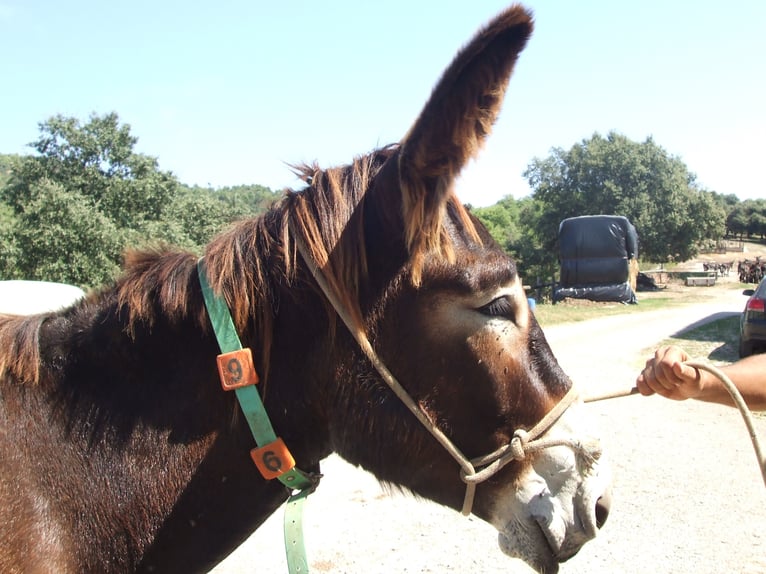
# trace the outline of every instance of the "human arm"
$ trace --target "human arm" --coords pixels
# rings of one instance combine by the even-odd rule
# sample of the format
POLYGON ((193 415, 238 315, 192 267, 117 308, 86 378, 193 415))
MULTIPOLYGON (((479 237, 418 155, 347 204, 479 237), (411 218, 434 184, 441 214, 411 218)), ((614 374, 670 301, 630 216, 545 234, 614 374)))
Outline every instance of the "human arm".
MULTIPOLYGON (((727 390, 714 374, 697 369, 685 364, 690 358, 685 351, 675 346, 660 347, 647 362, 645 368, 639 375, 636 382, 639 392, 644 395, 658 394, 672 400, 684 400, 690 398, 732 406, 734 404, 727 390)), ((766 410, 766 353, 752 356, 720 368, 737 387, 751 410, 766 410)))

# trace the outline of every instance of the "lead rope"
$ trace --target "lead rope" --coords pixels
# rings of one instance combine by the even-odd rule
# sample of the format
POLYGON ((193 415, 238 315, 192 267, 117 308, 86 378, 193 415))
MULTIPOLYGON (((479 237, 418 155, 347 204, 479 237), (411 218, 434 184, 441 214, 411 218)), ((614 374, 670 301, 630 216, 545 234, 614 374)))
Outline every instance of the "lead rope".
POLYGON ((579 397, 574 385, 552 410, 547 413, 537 424, 527 431, 520 429, 516 430, 510 443, 485 456, 472 459, 468 459, 452 441, 435 425, 388 369, 374 350, 362 327, 357 328, 348 311, 340 302, 316 263, 309 255, 300 234, 293 232, 298 250, 317 284, 360 347, 365 355, 388 386, 418 420, 453 458, 460 467, 460 478, 467 486, 461 513, 466 516, 471 513, 475 497, 476 485, 492 476, 513 460, 523 460, 530 453, 555 446, 567 446, 584 456, 585 460, 591 462, 600 456, 600 448, 595 444, 583 445, 580 441, 573 439, 539 439, 579 397), (478 473, 475 467, 483 467, 478 473))
MULTIPOLYGON (((685 364, 694 368, 704 370, 716 376, 722 383, 732 398, 744 421, 751 439, 764 484, 766 487, 766 455, 762 444, 756 432, 753 416, 737 387, 725 373, 720 369, 704 361, 696 360, 686 361, 685 364)), ((594 402, 638 394, 638 389, 634 387, 629 390, 619 391, 584 398, 585 403, 594 402)))
POLYGON ((765 486, 766 486, 766 458, 762 445, 756 432, 753 417, 740 392, 728 376, 718 368, 708 363, 701 361, 688 361, 686 364, 695 368, 705 370, 718 377, 728 391, 741 414, 748 430, 765 486))

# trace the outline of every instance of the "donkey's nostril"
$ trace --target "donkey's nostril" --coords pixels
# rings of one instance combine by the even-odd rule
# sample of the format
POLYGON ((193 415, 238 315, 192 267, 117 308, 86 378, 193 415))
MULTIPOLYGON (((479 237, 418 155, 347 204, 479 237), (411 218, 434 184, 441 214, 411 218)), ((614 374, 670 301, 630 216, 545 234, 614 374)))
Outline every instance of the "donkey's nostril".
POLYGON ((596 520, 596 524, 599 529, 603 527, 608 517, 611 506, 611 493, 607 490, 596 502, 595 514, 596 520))

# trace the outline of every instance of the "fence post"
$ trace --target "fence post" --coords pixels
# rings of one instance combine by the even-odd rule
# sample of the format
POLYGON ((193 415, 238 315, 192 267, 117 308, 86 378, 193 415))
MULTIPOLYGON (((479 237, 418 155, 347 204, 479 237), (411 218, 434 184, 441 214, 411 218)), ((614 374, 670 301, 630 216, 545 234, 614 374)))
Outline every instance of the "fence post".
POLYGON ((556 304, 555 293, 555 277, 551 276, 550 280, 551 294, 551 298, 552 304, 556 304))
POLYGON ((539 276, 536 277, 535 288, 535 296, 537 300, 538 301, 542 301, 542 288, 539 276))

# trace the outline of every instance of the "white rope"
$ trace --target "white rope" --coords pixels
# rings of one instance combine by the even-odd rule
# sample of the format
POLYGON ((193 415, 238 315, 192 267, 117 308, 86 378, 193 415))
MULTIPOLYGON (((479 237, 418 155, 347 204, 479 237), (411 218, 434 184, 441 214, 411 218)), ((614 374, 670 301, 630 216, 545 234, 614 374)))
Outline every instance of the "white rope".
POLYGON ((743 419, 748 430, 765 486, 766 486, 766 456, 762 445, 756 432, 752 414, 737 387, 725 373, 720 369, 710 364, 703 361, 689 361, 685 364, 695 368, 705 370, 718 377, 731 396, 743 419))

